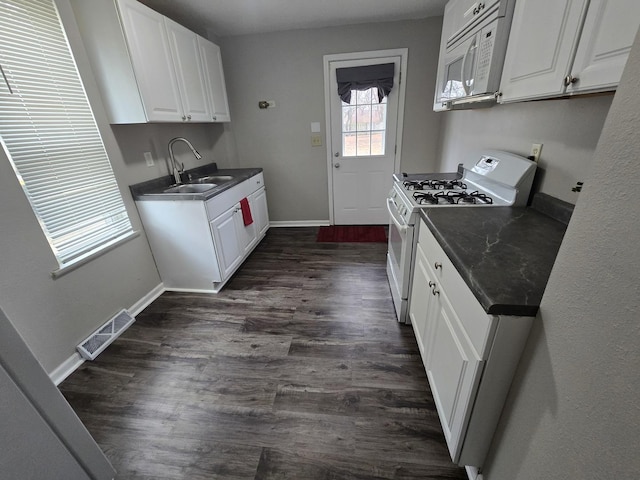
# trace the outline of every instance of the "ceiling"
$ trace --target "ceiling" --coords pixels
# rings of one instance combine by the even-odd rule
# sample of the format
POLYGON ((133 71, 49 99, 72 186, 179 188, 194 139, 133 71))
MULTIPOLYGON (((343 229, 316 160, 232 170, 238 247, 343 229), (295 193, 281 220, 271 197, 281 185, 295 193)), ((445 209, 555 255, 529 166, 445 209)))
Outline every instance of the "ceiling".
POLYGON ((375 22, 416 19, 442 15, 447 0, 179 0, 139 0, 144 4, 191 29, 220 37, 225 36, 249 34, 375 22))

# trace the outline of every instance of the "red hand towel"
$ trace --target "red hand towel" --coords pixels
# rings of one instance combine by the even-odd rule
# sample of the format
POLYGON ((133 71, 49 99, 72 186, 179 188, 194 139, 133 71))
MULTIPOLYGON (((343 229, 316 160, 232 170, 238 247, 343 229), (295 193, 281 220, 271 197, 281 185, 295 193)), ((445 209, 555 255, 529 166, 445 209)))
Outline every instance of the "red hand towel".
POLYGON ((243 217, 244 225, 247 226, 252 224, 253 220, 248 200, 245 196, 240 202, 243 217))

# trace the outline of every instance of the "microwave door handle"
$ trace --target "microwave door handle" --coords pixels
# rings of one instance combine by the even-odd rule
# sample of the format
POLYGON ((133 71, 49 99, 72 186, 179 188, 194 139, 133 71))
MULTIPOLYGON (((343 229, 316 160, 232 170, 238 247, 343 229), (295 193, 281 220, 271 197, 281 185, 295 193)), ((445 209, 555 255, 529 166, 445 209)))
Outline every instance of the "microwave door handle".
POLYGON ((467 62, 470 52, 475 49, 477 45, 476 44, 477 37, 474 37, 471 42, 464 55, 463 60, 461 76, 462 76, 462 80, 463 88, 467 96, 472 94, 466 78, 467 62))
POLYGON ((401 224, 396 218, 393 211, 394 210, 391 205, 394 204, 395 207, 395 205, 392 199, 391 198, 387 198, 387 208, 389 212, 391 218, 393 222, 396 226, 400 232, 404 234, 408 227, 409 226, 405 224, 401 224))

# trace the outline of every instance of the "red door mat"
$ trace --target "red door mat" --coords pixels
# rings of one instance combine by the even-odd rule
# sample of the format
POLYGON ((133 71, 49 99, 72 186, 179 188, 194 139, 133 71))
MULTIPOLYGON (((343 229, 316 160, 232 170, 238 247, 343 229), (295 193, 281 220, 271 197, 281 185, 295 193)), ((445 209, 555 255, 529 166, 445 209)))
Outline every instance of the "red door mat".
POLYGON ((324 227, 319 227, 319 229, 316 241, 319 242, 374 242, 387 243, 387 238, 384 226, 326 226, 324 227))

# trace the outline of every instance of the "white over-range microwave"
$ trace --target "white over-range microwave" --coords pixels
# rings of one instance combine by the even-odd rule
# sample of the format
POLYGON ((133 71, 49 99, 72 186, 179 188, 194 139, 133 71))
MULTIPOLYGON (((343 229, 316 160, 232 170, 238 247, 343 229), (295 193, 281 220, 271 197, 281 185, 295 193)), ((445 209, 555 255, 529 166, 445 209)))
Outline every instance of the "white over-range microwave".
POLYGON ((474 2, 467 0, 451 0, 447 5, 444 17, 434 105, 436 111, 476 106, 480 103, 491 104, 495 102, 500 83, 515 0, 482 0, 474 2))

